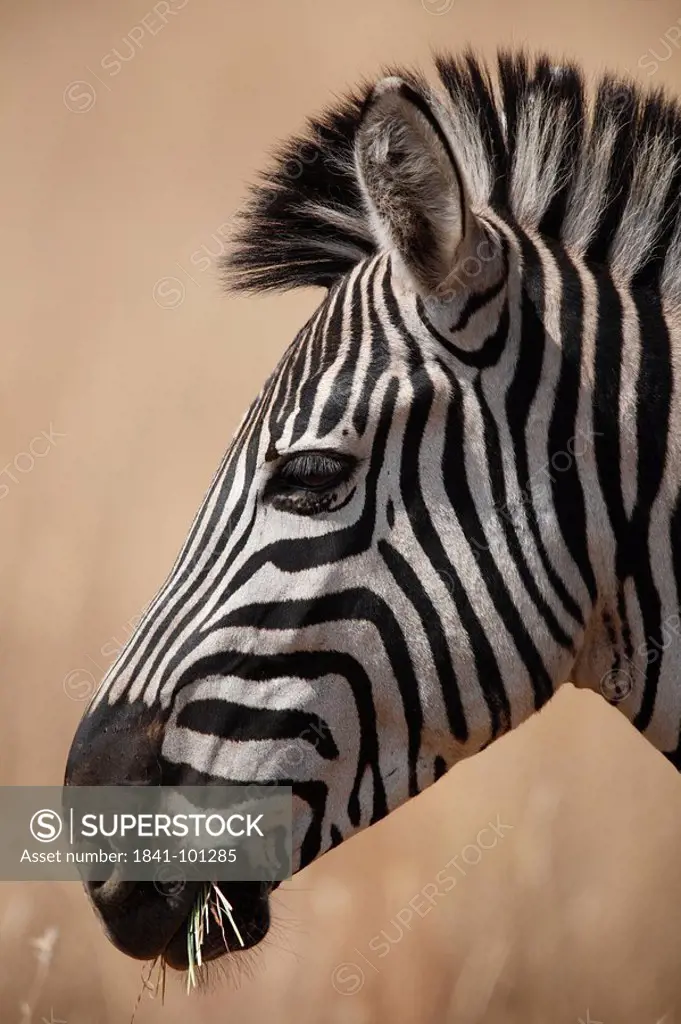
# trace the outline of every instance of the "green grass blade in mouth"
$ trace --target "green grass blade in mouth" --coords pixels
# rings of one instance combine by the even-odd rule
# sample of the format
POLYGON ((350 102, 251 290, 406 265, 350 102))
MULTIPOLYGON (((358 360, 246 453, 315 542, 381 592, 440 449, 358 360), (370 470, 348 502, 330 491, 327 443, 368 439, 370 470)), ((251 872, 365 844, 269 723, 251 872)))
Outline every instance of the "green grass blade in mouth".
POLYGON ((211 913, 219 926, 222 934, 225 950, 229 950, 223 922, 223 910, 226 915, 230 925, 242 948, 245 944, 233 916, 233 907, 216 884, 206 884, 197 896, 187 922, 187 953, 188 961, 187 994, 197 987, 199 972, 203 964, 201 951, 204 939, 209 931, 211 913))
POLYGON ((224 907, 233 930, 242 948, 245 946, 244 942, 232 914, 232 906, 217 885, 212 885, 216 896, 224 907))

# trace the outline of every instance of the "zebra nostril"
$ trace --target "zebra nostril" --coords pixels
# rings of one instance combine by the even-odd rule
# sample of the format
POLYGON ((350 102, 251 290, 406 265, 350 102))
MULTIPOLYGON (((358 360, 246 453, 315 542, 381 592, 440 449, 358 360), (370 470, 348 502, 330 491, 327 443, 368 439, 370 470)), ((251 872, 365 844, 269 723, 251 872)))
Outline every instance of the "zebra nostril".
POLYGON ((118 867, 114 867, 110 876, 104 881, 91 881, 87 883, 88 893, 97 906, 116 906, 124 903, 135 890, 137 883, 128 879, 121 878, 118 867))
POLYGON ((65 786, 145 786, 161 784, 160 752, 167 716, 159 707, 149 707, 143 704, 128 704, 110 705, 102 703, 82 719, 71 746, 65 776, 65 786))

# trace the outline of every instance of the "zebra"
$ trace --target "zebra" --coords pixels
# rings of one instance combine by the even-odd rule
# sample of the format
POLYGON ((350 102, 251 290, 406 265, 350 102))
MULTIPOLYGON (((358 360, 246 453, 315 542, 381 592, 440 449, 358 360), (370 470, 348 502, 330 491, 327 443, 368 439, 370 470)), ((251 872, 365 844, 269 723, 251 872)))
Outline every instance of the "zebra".
MULTIPOLYGON (((294 872, 380 819, 542 708, 565 681, 600 693, 680 769, 681 686, 677 683, 681 547, 681 192, 681 105, 609 73, 591 85, 580 66, 522 52, 501 51, 491 65, 468 51, 436 59, 437 87, 416 72, 394 69, 339 101, 278 149, 241 212, 223 268, 228 288, 243 294, 317 286, 323 301, 297 334, 241 422, 170 573, 88 707, 73 741, 64 780, 69 785, 259 783, 292 787, 294 872)), ((186 967, 185 926, 193 893, 166 899, 144 882, 105 900, 92 885, 90 897, 116 945, 133 957, 163 956, 176 969, 186 967)), ((242 883, 228 890, 245 947, 256 946, 269 931, 271 884, 242 883)), ((225 953, 218 943, 203 959, 225 953)))

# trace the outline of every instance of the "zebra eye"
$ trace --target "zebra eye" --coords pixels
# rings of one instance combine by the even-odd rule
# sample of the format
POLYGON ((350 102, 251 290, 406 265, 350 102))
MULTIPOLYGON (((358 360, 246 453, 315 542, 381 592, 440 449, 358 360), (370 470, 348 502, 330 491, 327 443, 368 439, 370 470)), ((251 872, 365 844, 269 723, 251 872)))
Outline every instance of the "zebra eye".
POLYGON ((305 491, 321 491, 343 482, 349 475, 352 469, 352 463, 348 457, 332 453, 316 451, 293 454, 279 467, 274 483, 287 489, 297 489, 305 491))

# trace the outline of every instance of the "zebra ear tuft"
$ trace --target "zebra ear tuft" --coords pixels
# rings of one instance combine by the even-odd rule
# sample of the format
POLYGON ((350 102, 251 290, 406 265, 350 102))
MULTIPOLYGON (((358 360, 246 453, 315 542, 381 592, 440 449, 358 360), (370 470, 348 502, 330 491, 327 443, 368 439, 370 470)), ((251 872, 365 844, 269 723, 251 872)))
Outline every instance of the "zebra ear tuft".
POLYGON ((397 77, 388 77, 378 83, 367 98, 355 142, 355 159, 359 181, 369 211, 372 230, 380 247, 397 254, 418 292, 423 295, 435 295, 447 290, 447 283, 467 249, 466 241, 474 225, 462 176, 446 135, 431 104, 409 84, 397 77))

